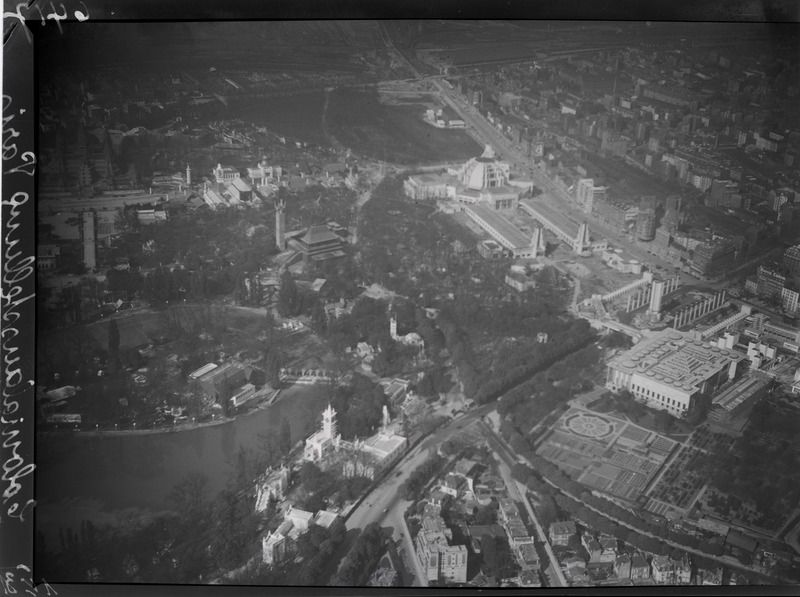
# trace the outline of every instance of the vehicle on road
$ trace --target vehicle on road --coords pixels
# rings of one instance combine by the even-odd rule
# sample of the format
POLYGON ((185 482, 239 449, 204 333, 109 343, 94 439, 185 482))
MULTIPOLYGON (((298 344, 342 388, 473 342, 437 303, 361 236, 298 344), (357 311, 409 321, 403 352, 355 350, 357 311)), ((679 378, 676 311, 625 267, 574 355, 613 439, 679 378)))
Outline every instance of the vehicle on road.
POLYGON ((383 513, 387 513, 388 512, 388 508, 384 508, 383 511, 383 513))

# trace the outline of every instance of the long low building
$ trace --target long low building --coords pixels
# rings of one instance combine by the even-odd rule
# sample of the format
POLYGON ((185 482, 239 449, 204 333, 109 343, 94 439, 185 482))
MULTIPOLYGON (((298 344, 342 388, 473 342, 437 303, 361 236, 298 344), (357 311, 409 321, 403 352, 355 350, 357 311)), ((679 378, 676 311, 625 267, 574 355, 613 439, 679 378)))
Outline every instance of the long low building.
POLYGON ((684 416, 695 398, 701 395, 713 395, 720 386, 735 377, 738 364, 745 357, 731 349, 722 348, 695 339, 693 334, 670 330, 665 330, 644 340, 628 351, 608 362, 606 386, 612 390, 628 390, 637 398, 656 408, 664 409, 676 416, 684 416))
POLYGON ((464 208, 465 213, 502 246, 512 252, 515 257, 535 257, 537 250, 532 241, 532 235, 528 236, 518 228, 509 220, 500 213, 478 205, 472 205, 464 208))
POLYGON ((708 417, 713 431, 736 435, 740 433, 748 421, 754 407, 769 390, 772 380, 768 375, 760 372, 752 372, 722 391, 714 397, 708 417))

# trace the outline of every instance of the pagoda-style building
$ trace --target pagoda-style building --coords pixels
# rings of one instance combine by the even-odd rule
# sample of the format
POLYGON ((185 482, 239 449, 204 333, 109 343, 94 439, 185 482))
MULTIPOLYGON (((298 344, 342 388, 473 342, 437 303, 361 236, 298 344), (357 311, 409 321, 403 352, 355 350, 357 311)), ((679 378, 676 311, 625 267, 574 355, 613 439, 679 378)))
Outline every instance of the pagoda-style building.
POLYGON ((326 225, 315 225, 310 227, 305 231, 289 239, 288 243, 290 247, 302 253, 304 260, 317 262, 344 256, 343 245, 343 241, 341 237, 333 232, 326 225))

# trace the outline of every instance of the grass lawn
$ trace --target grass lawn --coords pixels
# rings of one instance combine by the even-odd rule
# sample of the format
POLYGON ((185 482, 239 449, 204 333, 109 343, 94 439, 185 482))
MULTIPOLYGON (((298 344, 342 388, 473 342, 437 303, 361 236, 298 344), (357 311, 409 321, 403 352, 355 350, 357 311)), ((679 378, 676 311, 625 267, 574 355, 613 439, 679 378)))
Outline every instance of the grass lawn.
POLYGON ((282 96, 259 98, 234 109, 236 117, 267 128, 279 134, 324 146, 329 145, 322 129, 322 112, 324 104, 324 93, 320 91, 315 91, 282 96))
MULTIPOLYGON (((482 149, 465 131, 438 129, 427 124, 422 120, 424 104, 413 104, 398 106, 381 104, 376 93, 337 88, 331 95, 327 115, 328 128, 337 141, 354 152, 375 159, 407 165, 464 160, 479 154, 482 149)), ((325 101, 324 93, 315 91, 284 96, 258 99, 236 108, 236 117, 264 126, 280 134, 325 146, 329 144, 322 127, 322 118, 325 101)))
POLYGON ((376 94, 349 90, 336 90, 331 97, 328 118, 333 136, 341 143, 355 152, 374 158, 407 165, 464 160, 479 154, 482 149, 465 131, 438 129, 427 124, 422 119, 424 105, 392 106, 381 104, 376 94))

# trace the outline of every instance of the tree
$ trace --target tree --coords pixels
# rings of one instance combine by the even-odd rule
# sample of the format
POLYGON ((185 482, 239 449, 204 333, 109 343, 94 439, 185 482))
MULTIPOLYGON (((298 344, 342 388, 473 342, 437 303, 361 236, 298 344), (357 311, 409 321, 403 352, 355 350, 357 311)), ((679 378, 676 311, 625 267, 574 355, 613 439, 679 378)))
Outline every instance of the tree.
POLYGON ((187 520, 194 520, 198 519, 205 506, 205 496, 208 479, 206 475, 200 472, 193 472, 188 474, 178 483, 173 487, 170 496, 176 511, 180 513, 181 517, 187 520))
POLYGON ((674 417, 664 410, 657 410, 654 416, 654 424, 657 430, 662 433, 669 433, 675 422, 674 417))
POLYGON ((310 492, 323 492, 330 488, 332 479, 330 475, 319 468, 316 464, 309 462, 304 462, 300 469, 299 477, 302 484, 305 489, 310 492))
POLYGON ((497 519, 497 512, 494 504, 489 504, 475 509, 474 517, 476 525, 487 525, 495 523, 497 519))
POLYGON ((281 416, 280 424, 279 439, 279 443, 281 451, 287 454, 291 451, 292 444, 291 437, 291 428, 288 420, 281 416))
POLYGON ((312 308, 311 317, 311 327, 317 334, 324 335, 327 331, 327 317, 322 301, 316 300, 312 308))
POLYGON ((266 381, 274 388, 278 388, 280 385, 280 371, 282 364, 282 359, 278 350, 274 348, 270 348, 267 353, 265 360, 265 371, 266 381))
POLYGON ((425 397, 436 396, 436 391, 435 386, 433 381, 433 377, 431 373, 427 371, 416 387, 416 392, 420 395, 425 397))
POLYGON ((111 356, 115 362, 119 360, 119 356, 120 336, 118 327, 116 321, 113 319, 109 321, 108 332, 108 349, 111 356))
POLYGON ((271 309, 267 308, 265 311, 264 330, 268 338, 271 338, 274 333, 276 326, 276 322, 274 314, 271 309))
POLYGON ((481 558, 483 562, 483 571, 488 576, 499 577, 497 550, 497 545, 492 535, 486 535, 480 540, 481 550, 481 558))
POLYGON ((281 315, 286 316, 294 316, 298 314, 301 304, 301 299, 299 291, 291 274, 287 269, 282 275, 278 297, 278 310, 281 315))

